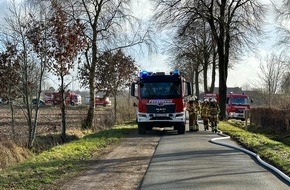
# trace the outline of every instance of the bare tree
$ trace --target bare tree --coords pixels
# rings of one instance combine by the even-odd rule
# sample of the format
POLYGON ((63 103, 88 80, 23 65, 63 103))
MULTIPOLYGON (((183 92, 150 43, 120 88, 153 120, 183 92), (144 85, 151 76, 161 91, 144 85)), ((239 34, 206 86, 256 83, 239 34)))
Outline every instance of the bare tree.
POLYGON ((25 106, 25 109, 22 110, 26 118, 28 127, 28 141, 27 145, 30 149, 31 147, 33 136, 33 125, 34 125, 32 117, 32 111, 31 102, 32 96, 35 92, 37 74, 35 71, 36 65, 33 61, 33 55, 30 50, 31 50, 26 34, 25 36, 27 23, 29 22, 29 9, 24 5, 20 3, 16 3, 15 1, 11 1, 9 9, 9 15, 5 19, 7 25, 3 34, 5 36, 6 40, 16 45, 17 53, 21 70, 18 74, 21 80, 20 84, 18 87, 25 106), (35 75, 36 77, 31 77, 35 75))
POLYGON ((35 110, 34 115, 33 121, 33 125, 29 131, 29 140, 28 147, 31 148, 33 147, 36 136, 36 131, 38 124, 39 104, 42 91, 42 84, 44 83, 44 79, 47 69, 47 65, 46 46, 44 40, 39 40, 47 33, 42 33, 42 29, 38 28, 36 25, 36 19, 39 19, 38 24, 43 23, 40 26, 44 27, 46 18, 47 10, 45 6, 41 3, 38 3, 39 7, 33 7, 27 4, 27 6, 31 8, 29 12, 29 16, 28 21, 26 25, 25 35, 27 39, 32 46, 30 51, 34 54, 35 53, 37 54, 35 59, 32 64, 37 65, 33 75, 30 75, 31 79, 34 75, 35 78, 35 87, 36 91, 35 93, 36 101, 36 105, 34 105, 35 110), (41 8, 38 11, 37 8, 41 8))
POLYGON ((282 91, 281 87, 282 87, 284 76, 286 76, 287 70, 287 64, 289 64, 289 61, 284 61, 281 54, 278 56, 272 53, 272 54, 265 59, 265 62, 261 62, 260 65, 260 71, 258 75, 261 82, 261 86, 263 86, 265 97, 267 104, 267 106, 272 107, 274 104, 277 93, 282 91))
POLYGON ((215 81, 216 65, 216 52, 215 44, 212 38, 209 27, 207 23, 201 20, 196 20, 192 26, 185 27, 179 28, 179 29, 173 43, 170 47, 171 54, 176 60, 176 64, 173 64, 183 69, 183 73, 189 74, 188 80, 195 84, 195 90, 196 96, 199 96, 199 91, 200 79, 199 75, 202 74, 203 76, 203 88, 205 92, 212 92, 214 88, 215 81), (211 66, 212 78, 210 88, 208 88, 208 73, 210 70, 211 66), (182 64, 186 62, 188 64, 182 64))
POLYGON ((84 86, 89 86, 90 104, 83 128, 91 127, 93 123, 94 113, 94 103, 96 83, 96 71, 98 64, 98 57, 102 52, 123 48, 131 47, 138 44, 149 44, 150 39, 148 30, 142 31, 140 30, 139 25, 132 25, 132 19, 134 19, 129 8, 130 0, 86 0, 76 1, 72 0, 68 2, 72 9, 71 12, 75 19, 80 19, 85 24, 86 28, 84 35, 87 38, 88 44, 85 54, 85 59, 83 67, 86 71, 88 77, 81 77, 84 86), (131 35, 123 35, 126 37, 121 37, 126 31, 131 31, 131 35))
POLYGON ((155 18, 159 22, 161 27, 181 25, 185 27, 191 26, 195 20, 204 20, 209 24, 214 41, 217 46, 218 60, 219 81, 220 109, 221 107, 220 118, 225 119, 226 94, 227 90, 227 81, 230 55, 234 56, 241 52, 242 49, 245 45, 253 49, 254 47, 253 37, 257 34, 262 34, 261 29, 262 20, 263 18, 265 9, 260 2, 253 0, 239 0, 235 1, 219 0, 211 0, 207 1, 203 0, 187 0, 183 1, 177 0, 152 0, 156 2, 157 12, 155 18))
POLYGON ((83 33, 84 27, 78 20, 70 20, 67 14, 64 10, 61 2, 54 0, 50 0, 50 9, 51 15, 46 22, 42 21, 35 21, 30 25, 30 29, 27 33, 27 35, 34 47, 34 49, 43 59, 47 59, 45 65, 47 69, 57 75, 60 79, 61 106, 62 118, 62 138, 65 142, 66 138, 66 119, 65 115, 66 111, 65 96, 65 92, 67 84, 65 84, 65 76, 69 75, 71 71, 75 64, 75 61, 80 51, 85 48, 86 44, 85 39, 80 35, 83 33))
POLYGON ((272 5, 273 5, 276 11, 276 20, 278 24, 277 30, 279 35, 278 37, 278 41, 276 45, 283 48, 283 50, 289 53, 288 51, 290 42, 290 31, 288 25, 290 18, 290 0, 283 0, 281 6, 276 6, 276 3, 278 2, 273 2, 272 0, 272 5))
POLYGON ((288 69, 285 73, 284 77, 283 78, 282 87, 282 91, 286 94, 290 94, 290 68, 288 68, 288 69))
POLYGON ((10 103, 11 115, 11 126, 13 139, 15 140, 15 129, 14 110, 13 101, 18 98, 21 97, 20 88, 19 90, 20 79, 21 79, 19 74, 21 70, 18 53, 19 53, 16 48, 16 45, 8 44, 6 46, 6 51, 1 53, 0 54, 0 82, 1 80, 0 87, 1 88, 0 97, 3 98, 5 102, 6 101, 10 103))
MULTIPOLYGON (((281 48, 285 55, 289 54, 290 35, 290 31, 288 25, 288 23, 290 19, 290 0, 284 0, 279 8, 274 4, 277 2, 272 1, 272 3, 275 8, 277 16, 276 17, 277 22, 278 20, 278 25, 277 30, 279 35, 277 44, 275 45, 277 45, 281 48)), ((282 87, 285 93, 289 93, 290 91, 290 64, 288 63, 287 71, 284 77, 282 87)))
POLYGON ((196 46, 190 47, 192 48, 186 47, 186 48, 178 46, 174 48, 178 48, 174 54, 176 56, 175 59, 174 67, 179 69, 183 74, 185 78, 193 84, 192 87, 192 93, 193 91, 198 98, 199 95, 199 77, 202 70, 201 67, 201 54, 200 49, 196 46))

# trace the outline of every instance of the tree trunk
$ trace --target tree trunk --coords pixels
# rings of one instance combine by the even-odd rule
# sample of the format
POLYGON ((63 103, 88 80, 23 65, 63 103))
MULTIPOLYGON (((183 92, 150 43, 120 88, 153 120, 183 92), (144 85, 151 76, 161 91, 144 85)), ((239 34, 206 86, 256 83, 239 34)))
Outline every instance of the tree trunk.
POLYGON ((219 73, 219 97, 220 115, 220 120, 224 120, 226 117, 226 99, 227 87, 226 83, 227 79, 227 72, 225 56, 224 51, 224 40, 223 36, 220 36, 220 39, 218 45, 219 64, 219 69, 218 67, 219 73))
POLYGON ((117 121, 117 93, 114 93, 114 122, 116 125, 117 121))
POLYGON ((12 131, 13 139, 15 139, 15 123, 14 112, 14 108, 13 103, 11 100, 9 101, 11 112, 11 123, 12 131))
POLYGON ((83 124, 83 128, 91 128, 93 125, 94 114, 95 106, 95 77, 97 62, 98 61, 97 58, 98 51, 97 46, 97 33, 96 29, 97 25, 95 23, 93 26, 93 31, 92 48, 91 46, 92 52, 92 56, 88 55, 91 53, 88 51, 86 53, 86 61, 88 66, 89 72, 89 86, 90 102, 89 107, 85 121, 83 124), (89 57, 93 57, 91 59, 91 62, 89 57))
MULTIPOLYGON (((41 99, 40 98, 40 97, 42 90, 42 84, 43 76, 45 68, 46 59, 45 56, 44 57, 42 52, 41 57, 42 55, 41 62, 41 69, 40 73, 39 84, 37 94, 37 100, 41 99)), ((36 131, 38 124, 39 105, 39 103, 38 101, 36 106, 35 113, 33 126, 33 130, 31 142, 31 146, 32 148, 36 137, 36 131)))
POLYGON ((65 116, 66 112, 66 99, 64 89, 65 91, 64 86, 64 77, 65 76, 61 75, 61 91, 60 89, 61 93, 61 108, 62 128, 61 139, 62 137, 63 142, 66 142, 66 114, 65 116))
POLYGON ((212 71, 212 79, 209 91, 210 92, 212 93, 214 90, 216 78, 216 53, 215 51, 217 50, 214 50, 213 55, 212 71))
POLYGON ((207 93, 208 93, 208 82, 207 77, 208 79, 208 72, 207 74, 208 70, 208 65, 204 64, 203 69, 203 78, 204 84, 203 82, 204 92, 207 93))
POLYGON ((191 85, 192 83, 191 87, 192 95, 194 95, 195 91, 195 87, 194 86, 195 82, 194 78, 195 80, 195 72, 192 68, 190 79, 191 85))
MULTIPOLYGON (((28 72, 29 74, 28 67, 28 61, 27 54, 25 53, 23 57, 23 65, 24 63, 23 70, 23 103, 25 104, 26 108, 26 116, 27 124, 29 129, 28 146, 29 149, 32 148, 33 140, 33 130, 32 115, 32 111, 30 99, 31 99, 31 92, 30 88, 28 84, 29 79, 28 72)), ((24 42, 23 44, 24 48, 24 52, 26 52, 26 46, 24 42)))
POLYGON ((199 75, 198 68, 195 68, 195 94, 198 99, 199 97, 199 93, 200 95, 199 88, 199 75))
POLYGON ((224 74, 225 69, 224 66, 224 59, 223 55, 220 56, 219 71, 219 97, 220 115, 220 120, 224 120, 226 117, 226 97, 227 93, 226 76, 224 74))
POLYGON ((82 128, 87 129, 92 127, 93 125, 94 114, 95 106, 95 95, 94 76, 93 78, 91 73, 90 72, 89 85, 89 97, 90 95, 89 107, 85 121, 83 124, 82 128))

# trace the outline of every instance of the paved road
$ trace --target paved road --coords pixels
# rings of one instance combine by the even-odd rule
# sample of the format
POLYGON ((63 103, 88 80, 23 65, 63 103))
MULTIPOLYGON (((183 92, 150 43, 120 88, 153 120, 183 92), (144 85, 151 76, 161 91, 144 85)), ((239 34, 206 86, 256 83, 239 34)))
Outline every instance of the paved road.
MULTIPOLYGON (((202 125, 199 132, 188 132, 184 135, 177 135, 171 132, 164 132, 152 160, 147 172, 141 185, 139 190, 160 190, 164 189, 169 190, 186 190, 190 189, 199 190, 274 190, 290 190, 289 186, 269 171, 260 165, 252 158, 248 155, 237 150, 213 144, 208 141, 212 138, 219 136, 209 131, 203 131, 202 125)), ((235 142, 228 140, 223 141, 232 144, 235 142)))

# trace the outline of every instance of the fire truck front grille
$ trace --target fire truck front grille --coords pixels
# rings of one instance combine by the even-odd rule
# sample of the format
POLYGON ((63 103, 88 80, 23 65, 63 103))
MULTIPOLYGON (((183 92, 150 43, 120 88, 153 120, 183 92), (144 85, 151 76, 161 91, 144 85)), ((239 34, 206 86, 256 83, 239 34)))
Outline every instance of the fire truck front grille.
POLYGON ((170 104, 166 105, 161 105, 163 106, 157 105, 148 105, 146 106, 147 110, 147 113, 175 113, 175 109, 176 105, 174 104, 170 104))
POLYGON ((236 109, 235 112, 238 113, 243 113, 244 111, 244 109, 236 109))

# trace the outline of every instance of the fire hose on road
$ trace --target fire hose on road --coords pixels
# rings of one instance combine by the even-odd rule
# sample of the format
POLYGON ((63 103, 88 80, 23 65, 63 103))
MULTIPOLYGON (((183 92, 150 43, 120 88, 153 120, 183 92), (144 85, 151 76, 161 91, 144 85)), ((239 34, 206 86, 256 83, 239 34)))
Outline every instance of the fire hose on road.
POLYGON ((285 174, 281 171, 275 167, 267 163, 261 159, 259 155, 255 153, 244 148, 242 148, 235 146, 227 144, 228 143, 218 142, 218 141, 222 140, 226 140, 230 139, 230 136, 225 136, 227 135, 222 134, 222 132, 219 134, 223 137, 211 138, 209 142, 219 145, 231 148, 244 152, 249 155, 255 158, 260 164, 276 173, 279 176, 283 179, 289 184, 290 184, 290 177, 285 174))

